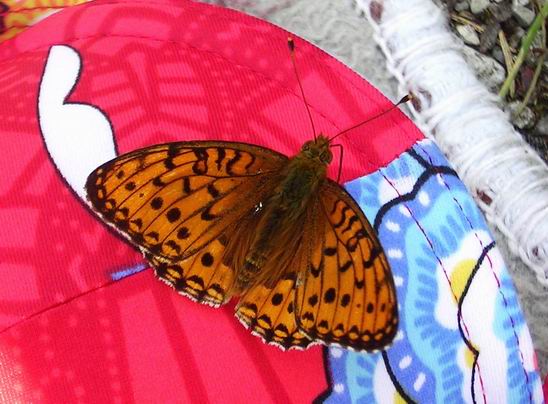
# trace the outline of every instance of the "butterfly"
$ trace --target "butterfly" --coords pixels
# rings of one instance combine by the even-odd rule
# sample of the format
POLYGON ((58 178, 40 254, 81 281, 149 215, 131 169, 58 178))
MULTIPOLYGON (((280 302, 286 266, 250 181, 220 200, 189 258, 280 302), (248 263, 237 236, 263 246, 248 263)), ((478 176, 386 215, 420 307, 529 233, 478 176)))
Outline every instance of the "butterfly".
POLYGON ((389 345, 397 332, 398 310, 393 277, 384 251, 372 226, 352 196, 336 182, 327 177, 327 168, 333 158, 332 139, 320 134, 305 143, 296 155, 289 157, 268 148, 245 143, 222 141, 186 141, 149 146, 120 156, 100 166, 89 175, 86 184, 88 201, 95 212, 141 250, 159 278, 192 300, 218 308, 237 296, 236 316, 253 334, 282 349, 305 348, 314 344, 336 344, 359 351, 376 351, 389 345))

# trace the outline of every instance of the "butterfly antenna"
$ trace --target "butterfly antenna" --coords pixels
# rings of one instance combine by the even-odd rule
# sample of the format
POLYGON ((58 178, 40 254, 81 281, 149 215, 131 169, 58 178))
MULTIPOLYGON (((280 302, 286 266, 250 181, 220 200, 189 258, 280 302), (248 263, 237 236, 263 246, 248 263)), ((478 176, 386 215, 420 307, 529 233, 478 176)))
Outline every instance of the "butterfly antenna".
POLYGON ((412 94, 407 94, 394 105, 388 109, 366 120, 344 130, 340 132, 331 138, 330 137, 329 142, 342 135, 356 128, 376 119, 388 113, 397 108, 401 105, 413 99, 412 94))
POLYGON ((305 104, 312 128, 314 137, 314 140, 316 140, 316 132, 315 127, 309 107, 309 106, 306 100, 303 88, 298 72, 295 57, 295 44, 293 38, 289 37, 288 40, 288 45, 290 52, 291 59, 293 67, 299 86, 303 100, 305 104))

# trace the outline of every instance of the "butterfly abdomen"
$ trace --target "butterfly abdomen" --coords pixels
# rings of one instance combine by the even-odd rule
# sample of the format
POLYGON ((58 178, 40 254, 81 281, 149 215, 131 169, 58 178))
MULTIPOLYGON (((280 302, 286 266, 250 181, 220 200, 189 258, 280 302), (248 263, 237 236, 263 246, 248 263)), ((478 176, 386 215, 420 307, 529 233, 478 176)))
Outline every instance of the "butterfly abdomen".
POLYGON ((255 232, 254 237, 244 261, 243 267, 239 269, 236 282, 238 290, 242 291, 254 284, 260 283, 268 285, 276 281, 291 268, 287 268, 288 258, 293 256, 300 242, 298 238, 302 231, 306 209, 308 202, 317 192, 319 187, 325 179, 326 169, 324 165, 298 155, 290 161, 283 174, 281 181, 263 205, 261 218, 255 232), (281 250, 280 246, 285 246, 281 250))

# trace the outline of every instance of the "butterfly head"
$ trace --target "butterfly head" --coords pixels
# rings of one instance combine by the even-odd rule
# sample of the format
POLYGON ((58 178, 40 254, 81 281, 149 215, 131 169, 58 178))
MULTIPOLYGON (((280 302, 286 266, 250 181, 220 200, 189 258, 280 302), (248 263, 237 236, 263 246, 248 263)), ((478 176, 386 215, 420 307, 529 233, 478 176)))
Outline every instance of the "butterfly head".
POLYGON ((329 139, 323 135, 320 134, 316 139, 308 141, 302 146, 301 150, 301 154, 307 158, 321 162, 323 164, 328 165, 332 160, 333 156, 331 150, 330 151, 329 139))

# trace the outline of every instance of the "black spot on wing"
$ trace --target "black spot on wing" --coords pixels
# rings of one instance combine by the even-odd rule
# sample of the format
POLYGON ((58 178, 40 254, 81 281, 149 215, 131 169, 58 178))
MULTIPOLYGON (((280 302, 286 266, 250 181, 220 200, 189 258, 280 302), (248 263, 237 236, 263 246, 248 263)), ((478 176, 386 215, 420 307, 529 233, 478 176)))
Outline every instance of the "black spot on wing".
POLYGON ((355 252, 358 246, 358 240, 355 238, 350 238, 346 244, 346 247, 350 253, 355 252))
POLYGON ((316 278, 320 275, 323 264, 323 258, 322 260, 319 267, 317 268, 312 264, 310 264, 310 271, 314 278, 316 278))
POLYGON ((211 285, 210 285, 208 289, 213 291, 219 294, 223 294, 226 292, 225 289, 222 288, 220 284, 215 283, 211 285))
POLYGON ((333 247, 328 247, 324 249, 324 254, 327 256, 333 256, 337 253, 337 249, 333 247))
POLYGON ((283 324, 279 323, 275 328, 275 332, 276 331, 286 334, 284 335, 289 335, 289 331, 287 327, 283 324))
POLYGON ((247 173, 247 171, 252 165, 253 165, 256 160, 256 158, 254 154, 252 154, 246 153, 251 156, 251 158, 250 162, 246 164, 245 169, 247 173))
POLYGON ((156 186, 157 187, 161 187, 167 185, 161 180, 160 176, 158 176, 153 179, 152 184, 156 186))
POLYGON ((344 232, 349 231, 354 223, 359 220, 359 218, 356 214, 349 219, 349 220, 348 224, 342 232, 342 233, 346 233, 344 232))
POLYGON ((350 260, 349 260, 343 264, 343 265, 339 267, 339 272, 343 273, 347 271, 352 265, 352 261, 350 260))
POLYGON ((197 159, 194 163, 192 167, 194 174, 198 175, 202 175, 207 173, 207 161, 209 157, 207 150, 208 149, 202 148, 196 148, 194 149, 193 150, 195 155, 197 159))
POLYGON ((192 192, 190 184, 190 180, 189 177, 185 176, 184 178, 183 176, 183 192, 185 195, 189 195, 192 192))
POLYGON ((281 304, 283 300, 283 296, 281 293, 277 293, 272 296, 271 303, 275 306, 277 306, 281 304))
POLYGON ((173 158, 178 155, 180 150, 180 146, 175 143, 171 143, 168 147, 168 158, 172 159, 173 158))
POLYGON ((216 161, 217 169, 218 170, 220 171, 222 167, 222 163, 225 157, 226 157, 226 153, 224 148, 217 148, 217 157, 216 161))
POLYGON ((258 308, 256 304, 252 303, 249 303, 247 302, 243 304, 243 307, 252 311, 256 314, 258 312, 258 308))
POLYGON ((184 227, 179 228, 179 229, 177 232, 177 238, 180 239, 185 239, 189 237, 190 235, 189 229, 188 228, 183 226, 184 227))
POLYGON ((167 210, 166 216, 169 222, 172 223, 173 223, 180 219, 181 215, 181 211, 177 208, 171 208, 168 212, 167 210))
POLYGON ((209 221, 214 220, 217 216, 211 213, 211 210, 212 206, 208 206, 201 214, 201 219, 205 221, 209 221))
POLYGON ((188 283, 192 282, 198 285, 203 289, 204 287, 204 282, 202 278, 196 275, 192 275, 194 276, 190 276, 187 280, 187 284, 188 283))
POLYGON ((335 223, 333 227, 337 228, 343 225, 346 220, 346 212, 351 209, 347 206, 346 206, 342 209, 341 213, 341 217, 339 221, 340 222, 335 223))
POLYGON ((364 268, 369 269, 367 268, 372 268, 374 262, 379 256, 382 252, 382 250, 380 246, 376 245, 371 249, 370 253, 370 257, 366 260, 363 260, 363 262, 364 268))
POLYGON ((128 230, 129 226, 129 222, 126 220, 122 220, 120 221, 116 221, 116 224, 119 230, 126 231, 128 230))
POLYGON ((172 240, 168 240, 165 244, 167 246, 173 249, 178 254, 180 254, 181 250, 181 248, 176 242, 172 240))
POLYGON ((208 252, 206 252, 206 253, 202 255, 201 260, 202 265, 206 267, 209 267, 213 265, 214 261, 214 257, 208 252))
POLYGON ((241 158, 241 152, 237 150, 235 150, 235 154, 233 158, 228 161, 226 165, 226 170, 229 175, 234 175, 233 168, 234 164, 236 164, 241 158))
POLYGON ((150 202, 150 206, 155 210, 159 210, 162 207, 163 203, 163 199, 160 197, 156 197, 150 202))
POLYGON ((333 215, 335 212, 337 208, 338 204, 339 201, 340 203, 340 199, 336 201, 334 202, 336 203, 334 203, 332 208, 330 212, 330 215, 333 215))
POLYGON ((294 305, 293 302, 290 302, 287 308, 288 313, 291 313, 289 314, 293 313, 294 309, 294 305))
POLYGON ((266 323, 267 327, 270 328, 272 327, 272 321, 270 317, 268 315, 264 314, 263 314, 256 320, 264 321, 262 322, 266 323))
POLYGON ((302 317, 305 320, 314 321, 314 317, 313 313, 309 312, 305 312, 302 317))
POLYGON ((213 183, 209 183, 207 186, 207 192, 210 193, 208 194, 214 198, 217 198, 220 194, 220 193, 215 187, 213 183))
POLYGON ((324 302, 329 303, 331 303, 335 301, 336 295, 336 291, 334 288, 330 288, 325 292, 324 297, 324 302))

